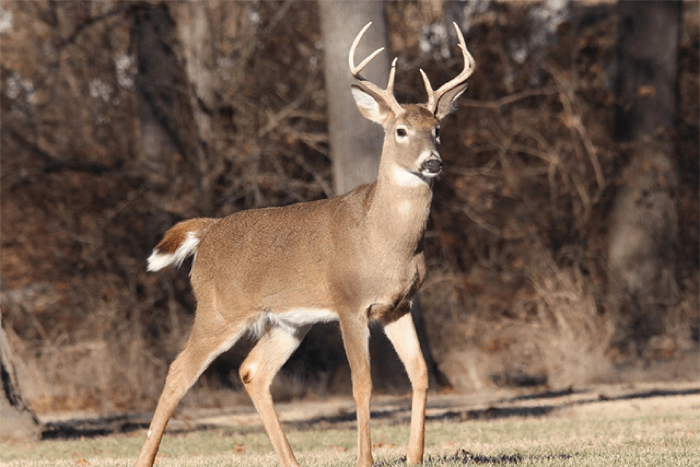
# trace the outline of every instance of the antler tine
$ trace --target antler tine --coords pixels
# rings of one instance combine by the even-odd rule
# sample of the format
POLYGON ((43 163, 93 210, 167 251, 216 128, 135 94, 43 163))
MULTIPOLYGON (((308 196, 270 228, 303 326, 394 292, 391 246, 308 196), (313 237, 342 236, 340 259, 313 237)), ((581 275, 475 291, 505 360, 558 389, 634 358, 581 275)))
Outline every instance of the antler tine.
POLYGON ((457 34, 459 43, 458 46, 461 49, 464 61, 464 69, 454 78, 441 86, 437 91, 433 91, 427 76, 421 69, 420 71, 423 77, 424 82, 429 98, 427 106, 431 111, 435 111, 435 106, 442 95, 460 84, 464 83, 475 70, 475 60, 468 50, 466 46, 465 40, 461 31, 455 22, 453 22, 454 27, 457 34))
POLYGON ((388 92, 393 96, 394 82, 396 71, 396 67, 398 58, 394 58, 393 62, 392 60, 389 76, 387 85, 386 90, 388 92))
POLYGON ((377 49, 365 59, 361 61, 359 65, 355 66, 354 61, 355 51, 367 29, 371 26, 372 22, 369 22, 363 27, 354 40, 350 48, 348 60, 351 73, 353 77, 362 83, 366 88, 384 98, 396 113, 400 113, 402 109, 395 97, 393 92, 397 58, 392 61, 388 82, 386 89, 382 89, 377 85, 365 79, 360 73, 374 58, 384 50, 384 47, 377 49))
POLYGON ((419 69, 422 76, 425 88, 428 95, 428 102, 426 105, 427 108, 431 109, 431 112, 434 112, 434 107, 436 102, 436 98, 427 74, 425 73, 423 69, 419 69))
POLYGON ((356 49, 364 34, 367 30, 371 26, 372 22, 368 22, 358 34, 354 40, 351 47, 349 54, 349 66, 351 70, 352 75, 360 80, 359 74, 366 66, 366 65, 380 53, 384 50, 384 47, 378 49, 374 51, 371 55, 366 58, 357 66, 354 65, 354 56, 356 49))

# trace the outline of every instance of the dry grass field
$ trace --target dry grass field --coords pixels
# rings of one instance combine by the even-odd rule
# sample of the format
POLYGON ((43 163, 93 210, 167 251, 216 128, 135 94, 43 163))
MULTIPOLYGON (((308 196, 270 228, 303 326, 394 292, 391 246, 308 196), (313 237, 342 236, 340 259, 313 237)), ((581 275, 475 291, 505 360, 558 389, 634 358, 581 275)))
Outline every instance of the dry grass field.
MULTIPOLYGON (((481 391, 468 394, 434 394, 429 401, 425 465, 592 466, 700 466, 700 381, 680 383, 638 384, 594 386, 547 392, 516 390, 481 391)), ((157 467, 276 466, 278 462, 252 408, 244 404, 224 411, 184 410, 175 417, 165 438, 157 462, 157 467)), ((147 416, 61 421, 55 415, 44 440, 36 443, 1 445, 0 465, 8 467, 79 466, 132 466, 144 435, 147 416), (68 433, 74 438, 57 438, 68 433)), ((278 404, 278 410, 302 466, 351 466, 355 464, 356 438, 353 400, 339 398, 326 400, 308 400, 278 404)), ((403 456, 408 435, 409 399, 400 397, 377 397, 373 405, 373 433, 375 460, 379 466, 403 465, 403 456)))

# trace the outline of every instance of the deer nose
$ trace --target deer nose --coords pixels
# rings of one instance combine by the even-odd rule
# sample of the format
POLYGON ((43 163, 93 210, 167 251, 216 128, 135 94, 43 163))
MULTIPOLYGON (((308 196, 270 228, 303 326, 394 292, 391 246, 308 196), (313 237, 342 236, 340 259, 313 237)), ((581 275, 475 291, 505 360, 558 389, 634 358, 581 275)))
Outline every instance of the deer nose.
POLYGON ((420 171, 427 174, 436 175, 442 172, 442 161, 439 154, 434 152, 429 158, 422 163, 420 171))

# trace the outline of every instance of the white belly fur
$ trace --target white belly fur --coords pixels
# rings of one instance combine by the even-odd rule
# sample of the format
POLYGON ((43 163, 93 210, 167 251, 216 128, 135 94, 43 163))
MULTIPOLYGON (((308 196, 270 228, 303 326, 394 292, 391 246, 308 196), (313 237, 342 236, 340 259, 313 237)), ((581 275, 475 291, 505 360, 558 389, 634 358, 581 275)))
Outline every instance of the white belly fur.
POLYGON ((255 338, 259 338, 272 328, 279 328, 291 335, 296 334, 299 330, 320 322, 330 322, 338 320, 338 315, 331 310, 323 309, 316 309, 294 308, 286 311, 277 313, 270 311, 266 311, 257 315, 255 320, 248 326, 248 330, 255 338))

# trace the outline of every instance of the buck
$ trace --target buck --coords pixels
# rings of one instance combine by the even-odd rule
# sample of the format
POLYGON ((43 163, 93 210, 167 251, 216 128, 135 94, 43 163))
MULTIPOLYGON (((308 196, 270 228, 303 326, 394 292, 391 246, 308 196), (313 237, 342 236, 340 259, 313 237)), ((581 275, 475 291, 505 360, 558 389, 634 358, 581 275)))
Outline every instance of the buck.
POLYGON ((372 389, 368 344, 370 322, 380 322, 406 368, 412 388, 412 402, 407 464, 421 464, 424 450, 424 425, 428 383, 428 374, 410 312, 414 298, 427 272, 421 242, 430 210, 433 180, 442 172, 442 161, 437 148, 440 121, 451 111, 454 102, 465 89, 475 66, 459 28, 455 25, 465 66, 458 76, 434 91, 426 74, 420 69, 428 96, 427 104, 399 104, 393 93, 396 59, 392 64, 386 90, 366 80, 359 74, 382 49, 378 49, 356 66, 354 56, 356 48, 371 22, 358 33, 349 52, 349 66, 356 83, 350 88, 361 114, 384 127, 385 134, 377 179, 374 183, 362 185, 347 194, 328 199, 276 208, 245 210, 221 219, 198 218, 180 222, 169 230, 148 259, 148 270, 156 271, 170 265, 177 265, 192 254, 191 282, 198 306, 187 346, 172 363, 145 442, 135 465, 151 467, 167 424, 177 404, 210 363, 246 333, 252 334, 257 341, 239 368, 240 377, 260 417, 282 467, 299 466, 275 412, 269 387, 274 377, 314 323, 338 321, 352 376, 352 392, 357 408, 358 442, 358 466, 367 467, 373 464, 370 436, 370 402, 372 389))

